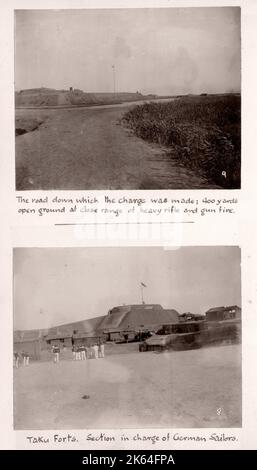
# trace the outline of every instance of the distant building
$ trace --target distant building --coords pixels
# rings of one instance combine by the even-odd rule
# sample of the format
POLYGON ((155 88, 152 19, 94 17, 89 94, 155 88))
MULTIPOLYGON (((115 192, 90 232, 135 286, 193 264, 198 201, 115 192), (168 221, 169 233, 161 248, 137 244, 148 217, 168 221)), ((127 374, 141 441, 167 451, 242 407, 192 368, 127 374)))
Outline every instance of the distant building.
POLYGON ((122 333, 120 328, 111 328, 104 330, 103 333, 105 340, 105 341, 109 341, 118 342, 122 339, 122 333))
POLYGON ((74 334, 73 333, 72 342, 74 346, 85 346, 89 347, 95 344, 98 344, 103 341, 103 335, 98 335, 94 332, 89 333, 81 331, 74 334))
POLYGON ((19 350, 23 349, 22 344, 28 348, 35 358, 40 358, 40 352, 51 349, 53 345, 70 348, 74 345, 85 344, 93 344, 100 339, 121 342, 131 341, 147 336, 150 332, 154 332, 164 324, 171 324, 179 322, 179 315, 177 311, 173 309, 164 309, 160 304, 136 304, 132 305, 127 305, 117 306, 109 310, 108 314, 104 316, 95 317, 85 320, 66 324, 42 330, 26 330, 18 332, 14 331, 14 338, 15 348, 19 350))
POLYGON ((135 305, 118 306, 113 308, 109 311, 107 316, 104 317, 98 328, 104 331, 113 331, 136 330, 139 328, 149 328, 166 323, 175 323, 179 321, 179 315, 177 311, 173 309, 164 309, 160 304, 133 304, 135 305))
POLYGON ((52 347, 53 345, 61 347, 71 347, 72 345, 72 333, 70 332, 57 332, 55 333, 51 333, 46 336, 45 339, 46 342, 49 347, 52 347))
POLYGON ((29 354, 30 358, 34 360, 39 360, 41 351, 40 335, 38 330, 32 330, 24 332, 20 331, 15 331, 14 334, 14 352, 20 353, 23 351, 29 354))
POLYGON ((141 341, 147 338, 151 335, 150 328, 142 328, 130 329, 124 330, 120 328, 114 328, 103 331, 103 333, 105 341, 109 341, 119 343, 141 341))
POLYGON ((122 342, 129 342, 134 341, 137 335, 136 331, 134 330, 124 330, 120 328, 111 328, 104 331, 103 332, 105 340, 105 341, 122 342))
POLYGON ((224 306, 220 307, 216 307, 209 309, 206 313, 206 320, 209 321, 220 321, 237 319, 241 319, 241 308, 236 305, 232 306, 228 306, 224 307, 224 306))
POLYGON ((179 320, 180 322, 190 321, 197 321, 204 320, 206 315, 194 314, 190 312, 186 312, 184 313, 179 315, 179 320))

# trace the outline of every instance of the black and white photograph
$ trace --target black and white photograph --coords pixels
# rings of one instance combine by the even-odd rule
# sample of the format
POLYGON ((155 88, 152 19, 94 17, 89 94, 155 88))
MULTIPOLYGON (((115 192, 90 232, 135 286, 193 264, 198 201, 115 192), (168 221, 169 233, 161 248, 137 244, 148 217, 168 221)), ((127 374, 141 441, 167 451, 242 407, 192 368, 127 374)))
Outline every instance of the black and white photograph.
POLYGON ((14 430, 156 428, 240 428, 242 424, 241 355, 241 252, 238 246, 138 247, 113 247, 15 248, 13 254, 14 289, 13 348, 14 392, 14 430))
POLYGON ((15 10, 15 140, 16 190, 104 190, 241 189, 241 52, 240 7, 193 7, 177 8, 164 8, 25 10, 15 10))

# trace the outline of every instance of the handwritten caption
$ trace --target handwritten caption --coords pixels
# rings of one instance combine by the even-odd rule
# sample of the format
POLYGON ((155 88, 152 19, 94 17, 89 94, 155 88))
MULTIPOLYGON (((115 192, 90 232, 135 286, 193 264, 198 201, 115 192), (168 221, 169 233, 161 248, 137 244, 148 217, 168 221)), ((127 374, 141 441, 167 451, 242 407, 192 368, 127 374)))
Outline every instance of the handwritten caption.
POLYGON ((237 213, 238 198, 214 198, 210 197, 196 198, 151 197, 147 198, 120 196, 122 197, 112 197, 105 195, 99 197, 87 195, 80 197, 71 197, 65 198, 59 195, 52 197, 47 196, 40 198, 25 196, 16 196, 16 206, 18 215, 24 218, 31 215, 43 218, 49 215, 71 221, 79 220, 90 221, 97 223, 97 220, 104 219, 120 221, 136 219, 140 221, 145 218, 158 221, 162 220, 166 222, 170 220, 193 220, 199 217, 206 217, 220 215, 232 216, 237 213))
POLYGON ((171 433, 171 432, 148 434, 144 434, 141 432, 136 432, 130 435, 123 433, 117 436, 115 434, 103 432, 92 433, 86 433, 81 437, 75 434, 54 434, 50 437, 39 435, 27 435, 26 440, 30 445, 41 444, 54 444, 58 445, 69 444, 84 444, 88 443, 89 446, 95 443, 103 443, 108 444, 116 443, 121 444, 125 442, 145 444, 149 443, 152 446, 162 443, 181 442, 193 442, 200 443, 209 442, 226 443, 239 441, 235 434, 215 433, 215 432, 208 435, 186 434, 177 432, 171 433))

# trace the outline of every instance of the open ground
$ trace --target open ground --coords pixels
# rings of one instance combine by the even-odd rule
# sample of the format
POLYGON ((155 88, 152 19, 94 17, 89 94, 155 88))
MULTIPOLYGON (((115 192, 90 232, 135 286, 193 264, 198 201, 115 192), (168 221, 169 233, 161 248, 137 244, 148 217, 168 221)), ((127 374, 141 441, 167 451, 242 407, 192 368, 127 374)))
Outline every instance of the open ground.
POLYGON ((113 345, 106 348, 106 355, 104 359, 81 361, 72 361, 71 354, 57 364, 48 361, 32 363, 29 367, 22 367, 14 370, 14 429, 71 429, 116 428, 152 428, 156 427, 185 428, 241 427, 241 345, 232 345, 204 348, 195 350, 158 353, 154 352, 138 353, 138 344, 125 345, 113 345))
POLYGON ((123 104, 92 107, 80 107, 52 109, 37 108, 33 109, 16 108, 16 127, 21 134, 23 127, 27 127, 28 132, 16 137, 16 190, 74 190, 165 189, 194 189, 219 188, 218 184, 213 184, 197 171, 190 169, 179 163, 174 152, 174 159, 170 150, 158 144, 145 141, 137 136, 130 130, 121 125, 121 120, 125 113, 135 105, 124 103, 123 104))

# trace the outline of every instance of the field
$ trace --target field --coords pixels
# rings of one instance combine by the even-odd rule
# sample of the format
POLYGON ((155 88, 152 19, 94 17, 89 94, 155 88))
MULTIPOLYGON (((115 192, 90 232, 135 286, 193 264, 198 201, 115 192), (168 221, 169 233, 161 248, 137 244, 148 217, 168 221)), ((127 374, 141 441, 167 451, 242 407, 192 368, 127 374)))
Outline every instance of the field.
POLYGON ((168 103, 146 103, 127 112, 123 118, 123 123, 134 131, 136 135, 150 142, 154 142, 170 148, 172 158, 176 157, 181 164, 197 171, 211 182, 222 187, 231 189, 240 188, 241 132, 241 99, 239 95, 223 95, 192 96, 182 97, 168 103))
POLYGON ((113 346, 106 349, 106 358, 75 362, 70 358, 61 358, 59 365, 49 361, 32 363, 29 367, 14 368, 14 421, 15 429, 71 429, 104 428, 161 428, 165 427, 176 428, 190 428, 241 427, 241 346, 234 345, 204 348, 198 350, 158 353, 151 352, 139 353, 135 344, 113 346))

